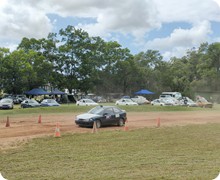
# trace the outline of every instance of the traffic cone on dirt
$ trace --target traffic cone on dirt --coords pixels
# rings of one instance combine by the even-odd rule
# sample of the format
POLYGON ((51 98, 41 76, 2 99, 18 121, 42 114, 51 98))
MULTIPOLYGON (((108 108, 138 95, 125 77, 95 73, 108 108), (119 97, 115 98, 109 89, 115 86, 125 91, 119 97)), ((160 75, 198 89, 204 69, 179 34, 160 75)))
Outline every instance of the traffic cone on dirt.
POLYGON ((97 131, 97 125, 95 120, 93 123, 92 133, 96 133, 97 131))
POLYGON ((60 126, 58 122, 56 125, 55 132, 54 138, 55 137, 61 137, 60 130, 60 126))
POLYGON ((157 117, 157 127, 159 128, 161 124, 160 120, 160 116, 158 119, 157 117))
POLYGON ((42 121, 41 122, 42 118, 41 120, 41 115, 39 115, 38 121, 39 125, 42 121))
POLYGON ((10 127, 9 117, 7 116, 6 126, 4 127, 10 127))
POLYGON ((124 126, 124 131, 128 131, 129 130, 128 125, 128 120, 126 120, 124 126))

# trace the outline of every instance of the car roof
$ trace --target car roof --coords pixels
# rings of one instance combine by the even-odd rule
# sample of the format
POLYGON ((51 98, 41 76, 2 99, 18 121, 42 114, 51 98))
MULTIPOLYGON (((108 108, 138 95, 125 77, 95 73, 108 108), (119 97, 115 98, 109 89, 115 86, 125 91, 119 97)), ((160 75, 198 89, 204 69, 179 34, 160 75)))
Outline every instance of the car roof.
POLYGON ((121 109, 116 106, 106 106, 100 105, 99 107, 104 108, 102 109, 110 108, 114 108, 112 107, 116 108, 121 109))

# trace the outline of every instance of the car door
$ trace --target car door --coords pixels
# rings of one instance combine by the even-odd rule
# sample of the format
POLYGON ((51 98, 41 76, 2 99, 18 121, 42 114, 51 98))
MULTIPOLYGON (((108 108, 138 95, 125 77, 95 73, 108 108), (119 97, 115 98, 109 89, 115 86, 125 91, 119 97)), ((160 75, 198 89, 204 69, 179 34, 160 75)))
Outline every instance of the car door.
POLYGON ((118 109, 114 107, 113 106, 114 116, 115 117, 113 121, 111 121, 115 124, 118 124, 119 121, 121 117, 120 118, 121 111, 118 109))
POLYGON ((112 107, 108 107, 110 108, 106 108, 103 112, 103 117, 102 124, 105 125, 109 125, 114 123, 115 121, 115 114, 112 107))

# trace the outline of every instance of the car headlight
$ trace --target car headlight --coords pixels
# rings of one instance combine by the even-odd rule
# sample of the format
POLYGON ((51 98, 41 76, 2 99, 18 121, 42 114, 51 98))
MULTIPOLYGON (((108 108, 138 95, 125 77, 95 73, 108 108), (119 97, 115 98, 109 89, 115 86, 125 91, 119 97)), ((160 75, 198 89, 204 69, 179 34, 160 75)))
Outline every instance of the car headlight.
POLYGON ((94 121, 94 119, 92 118, 90 118, 89 121, 94 121))

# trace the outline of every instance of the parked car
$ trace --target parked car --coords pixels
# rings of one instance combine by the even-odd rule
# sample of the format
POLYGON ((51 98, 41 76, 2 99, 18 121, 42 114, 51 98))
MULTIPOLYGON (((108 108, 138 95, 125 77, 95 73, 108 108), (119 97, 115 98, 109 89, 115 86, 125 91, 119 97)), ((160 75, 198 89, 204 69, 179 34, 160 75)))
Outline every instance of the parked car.
POLYGON ((156 99, 152 101, 151 100, 151 105, 158 106, 173 106, 174 104, 173 105, 174 101, 173 103, 172 101, 168 99, 163 98, 161 99, 156 99))
POLYGON ((165 105, 163 101, 160 99, 155 99, 151 101, 151 105, 158 106, 164 106, 165 105))
POLYGON ((19 103, 20 103, 26 99, 28 98, 24 95, 16 95, 16 99, 17 98, 19 103))
POLYGON ((184 98, 180 101, 182 106, 194 107, 198 107, 197 103, 195 102, 191 99, 187 97, 182 97, 184 98))
POLYGON ((121 100, 117 100, 115 104, 116 105, 137 105, 139 104, 135 102, 130 99, 119 99, 121 100))
POLYGON ((40 107, 41 106, 40 103, 39 104, 36 100, 32 99, 27 99, 21 102, 21 108, 27 108, 40 107))
POLYGON ((198 96, 197 95, 197 99, 196 102, 199 107, 210 108, 214 107, 213 106, 213 104, 212 103, 207 101, 204 97, 198 96))
POLYGON ((197 103, 195 102, 191 99, 187 98, 187 106, 190 107, 198 107, 197 103))
POLYGON ((60 105, 56 100, 52 99, 45 99, 41 102, 41 106, 60 106, 60 105))
POLYGON ((96 127, 99 128, 103 126, 110 125, 115 125, 122 126, 124 125, 127 118, 127 116, 126 111, 114 106, 96 106, 86 113, 76 116, 75 123, 80 126, 91 127, 93 126, 94 122, 96 123, 96 127))
POLYGON ((0 100, 0 109, 13 109, 13 104, 14 106, 13 100, 10 98, 4 98, 0 100))
POLYGON ((144 104, 150 104, 150 100, 149 102, 145 97, 141 96, 136 96, 132 98, 131 99, 131 100, 139 104, 139 105, 144 104))
POLYGON ((82 99, 78 101, 77 100, 76 105, 81 106, 96 106, 99 104, 90 99, 82 99))

